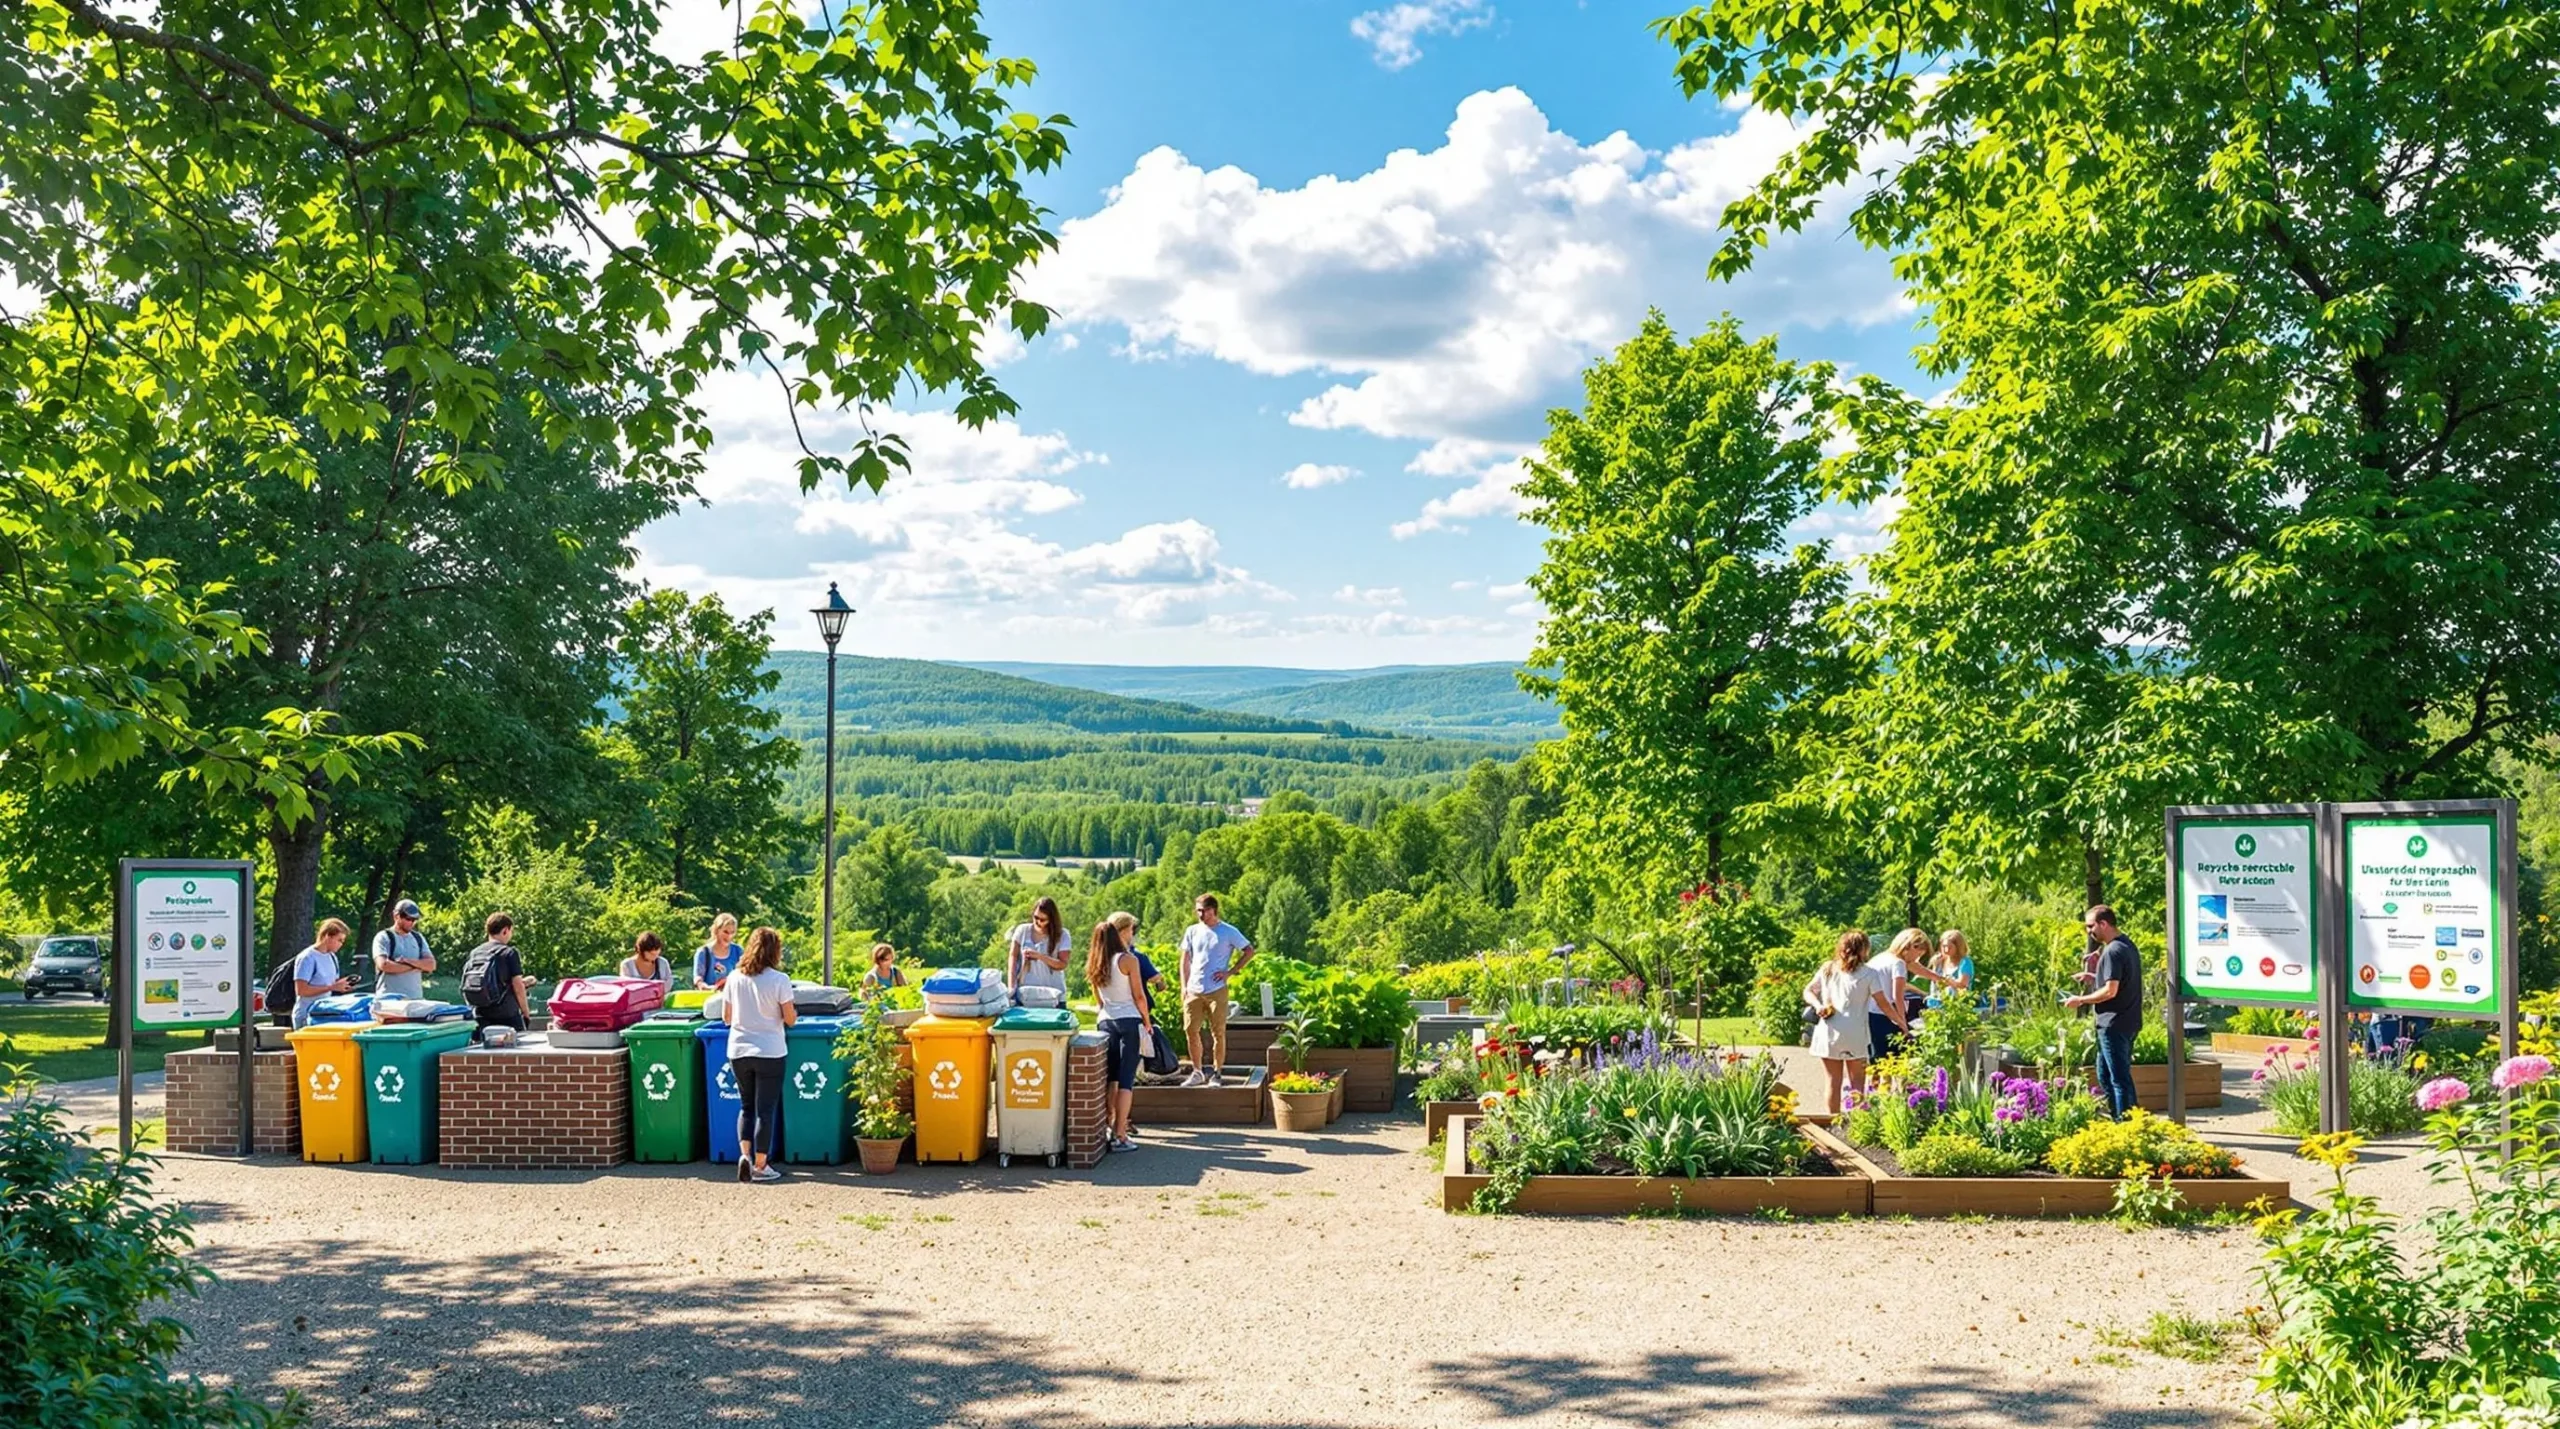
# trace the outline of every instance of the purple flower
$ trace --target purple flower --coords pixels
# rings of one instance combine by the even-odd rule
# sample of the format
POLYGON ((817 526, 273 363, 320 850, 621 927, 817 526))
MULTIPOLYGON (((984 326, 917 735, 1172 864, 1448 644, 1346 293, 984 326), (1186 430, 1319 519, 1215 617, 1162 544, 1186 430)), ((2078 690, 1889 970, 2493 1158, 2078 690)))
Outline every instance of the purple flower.
POLYGON ((2420 1109, 2430 1113, 2435 1113, 2467 1100, 2470 1095, 2470 1088, 2458 1078, 2444 1077, 2432 1080, 2421 1086, 2416 1094, 2416 1102, 2420 1109))
POLYGON ((2510 1058, 2497 1067, 2492 1076, 2492 1085, 2501 1090, 2510 1090, 2539 1083, 2552 1073, 2552 1062, 2547 1058, 2535 1054, 2510 1058))

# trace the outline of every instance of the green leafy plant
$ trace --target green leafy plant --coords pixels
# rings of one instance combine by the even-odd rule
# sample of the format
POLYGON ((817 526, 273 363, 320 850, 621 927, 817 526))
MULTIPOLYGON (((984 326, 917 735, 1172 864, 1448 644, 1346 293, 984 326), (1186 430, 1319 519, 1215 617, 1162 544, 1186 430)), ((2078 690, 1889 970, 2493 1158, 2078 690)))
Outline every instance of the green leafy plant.
POLYGON ((1991 1177, 2013 1175, 2033 1164, 2032 1159, 2020 1153, 1992 1147, 1966 1132, 1942 1129, 1934 1131, 1897 1156, 1903 1169, 1913 1176, 1936 1176, 1991 1177))
POLYGON ((1313 1025, 1307 1016, 1302 1013, 1286 1019, 1273 1036, 1272 1045, 1287 1060, 1291 1073, 1304 1073, 1307 1055, 1319 1044, 1313 1034, 1313 1025))
POLYGON ((1359 973, 1329 968, 1301 985, 1292 1004, 1292 1016, 1305 1022, 1311 1046, 1352 1049, 1397 1046, 1413 1019, 1410 1001, 1395 975, 1383 973, 1359 973))
POLYGON ((2251 1006, 2235 1009, 2223 1029, 2233 1034, 2264 1037, 2299 1038, 2304 1036, 2308 1023, 2308 1017, 2302 1012, 2283 1008, 2251 1006))
POLYGON ((1648 1027, 1661 1034, 1669 1030, 1669 1018, 1642 1003, 1622 1000, 1596 1000, 1565 1006, 1515 1003, 1504 1010, 1504 1038, 1577 1056, 1595 1050, 1621 1050, 1632 1045, 1648 1027))
POLYGON ((1968 1070, 1968 1054, 1982 1039, 1982 1020, 1969 997, 1957 996, 1937 1007, 1927 1009, 1911 1034, 1905 1056, 1920 1069, 1942 1068, 1952 1074, 1962 1074, 1968 1070))
POLYGON ((1489 1184, 1475 1199, 1476 1210, 1507 1209, 1531 1176, 1551 1174, 1620 1174, 1702 1176, 1791 1174, 1813 1153, 1786 1113, 1791 1104, 1769 1059, 1683 1057, 1659 1054, 1605 1061, 1596 1067, 1566 1060, 1523 1076, 1504 1090, 1469 1143, 1472 1159, 1489 1175, 1489 1184))
POLYGON ((900 1064, 898 1031, 886 1021, 887 1004, 877 996, 865 1004, 858 1022, 841 1032, 834 1049, 838 1057, 850 1061, 851 1070, 846 1080, 847 1095, 854 1101, 857 1136, 871 1140, 901 1140, 913 1131, 913 1116, 900 1106, 900 1096, 913 1074, 900 1064))
POLYGON ((2172 1223, 2184 1213, 2184 1198, 2171 1175, 2128 1174, 2119 1179, 2113 1191, 2112 1217, 2125 1225, 2163 1225, 2172 1223))
POLYGON ((2237 1172, 2237 1159, 2228 1151, 2211 1145, 2188 1128, 2137 1108, 2124 1121, 2097 1121, 2055 1142, 2047 1154, 2047 1162, 2058 1174, 2115 1180, 2130 1176, 2159 1174, 2187 1178, 2227 1177, 2237 1172))
MULTIPOLYGON (((2398 1064, 2374 1062, 2359 1055, 2350 1060, 2348 1077, 2350 1128, 2365 1135, 2392 1135, 2415 1130, 2425 1121, 2415 1099, 2421 1081, 2418 1075, 2398 1064)), ((2310 1136, 2320 1131, 2320 1070, 2314 1062, 2290 1053, 2269 1052, 2252 1078, 2280 1134, 2296 1137, 2310 1136)))

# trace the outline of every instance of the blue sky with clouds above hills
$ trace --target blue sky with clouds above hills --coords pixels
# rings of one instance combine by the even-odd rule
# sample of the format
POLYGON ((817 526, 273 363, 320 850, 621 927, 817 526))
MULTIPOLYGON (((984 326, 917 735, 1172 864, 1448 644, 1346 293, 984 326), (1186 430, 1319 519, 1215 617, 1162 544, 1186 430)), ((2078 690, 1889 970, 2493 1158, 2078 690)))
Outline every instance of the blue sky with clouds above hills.
MULTIPOLYGON (((784 416, 770 385, 739 377, 709 394, 718 441, 698 505, 642 534, 642 574, 656 584, 723 593, 735 608, 779 608, 779 644, 815 646, 804 609, 835 579, 859 608, 848 650, 936 658, 1338 666, 1515 658, 1528 651, 1538 614, 1522 583, 1538 559, 1537 531, 1521 522, 1511 486, 1551 407, 1576 400, 1578 372, 1659 306, 1684 333, 1727 309, 1798 355, 1908 378, 1913 319, 1882 258, 1857 247, 1835 205, 1728 286, 1704 276, 1719 213, 1790 140, 1783 123, 1681 98, 1665 48, 1645 28, 1666 6, 1453 0, 1264 6, 1129 0, 993 0, 988 23, 1000 49, 1041 66, 1024 106, 1073 119, 1071 158, 1034 184, 1061 242, 1029 282, 1060 320, 1001 369, 1020 416, 971 432, 924 393, 882 419, 908 436, 916 470, 878 495, 797 491, 784 416)), ((1871 546, 1875 513, 1824 511, 1805 533, 1871 546)), ((816 421, 819 440, 852 419, 816 421)))

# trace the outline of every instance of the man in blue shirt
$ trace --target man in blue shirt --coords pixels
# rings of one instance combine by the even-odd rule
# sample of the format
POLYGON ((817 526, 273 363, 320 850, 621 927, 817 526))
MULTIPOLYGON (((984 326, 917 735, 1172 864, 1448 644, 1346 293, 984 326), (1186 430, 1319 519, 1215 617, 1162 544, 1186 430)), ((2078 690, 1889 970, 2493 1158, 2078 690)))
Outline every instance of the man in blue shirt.
POLYGON ((348 992, 354 987, 354 979, 340 974, 337 955, 350 933, 346 924, 332 916, 318 926, 314 942, 299 954, 294 965, 295 999, 292 1017, 294 1028, 299 1029, 308 1026, 314 1001, 319 997, 348 992))
POLYGON ((1230 1006, 1229 979, 1252 959, 1256 952, 1248 937, 1220 918, 1220 902, 1215 894, 1203 893, 1194 904, 1198 922, 1185 930, 1181 942, 1184 1025, 1194 1071, 1183 1086, 1220 1086, 1226 1048, 1226 1027, 1230 1006))

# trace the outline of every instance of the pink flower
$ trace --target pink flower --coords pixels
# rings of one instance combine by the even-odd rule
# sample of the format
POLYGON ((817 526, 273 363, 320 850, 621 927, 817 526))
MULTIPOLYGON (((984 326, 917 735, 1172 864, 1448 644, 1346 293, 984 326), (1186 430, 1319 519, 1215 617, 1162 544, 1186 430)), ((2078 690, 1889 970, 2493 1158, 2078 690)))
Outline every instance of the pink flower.
POLYGON ((2492 1084, 2500 1090, 2511 1090, 2540 1082, 2552 1072, 2552 1062, 2546 1057, 2531 1055, 2510 1058, 2497 1067, 2492 1076, 2492 1084))
POLYGON ((2471 1092, 2466 1083, 2455 1077, 2444 1077, 2432 1080, 2421 1086, 2416 1095, 2416 1103, 2424 1112, 2435 1113, 2467 1100, 2471 1092))

